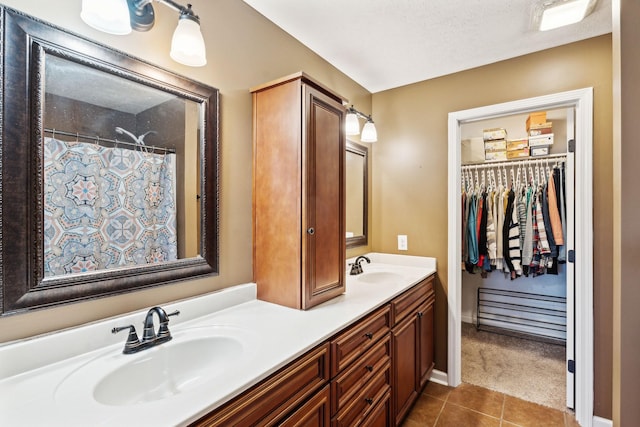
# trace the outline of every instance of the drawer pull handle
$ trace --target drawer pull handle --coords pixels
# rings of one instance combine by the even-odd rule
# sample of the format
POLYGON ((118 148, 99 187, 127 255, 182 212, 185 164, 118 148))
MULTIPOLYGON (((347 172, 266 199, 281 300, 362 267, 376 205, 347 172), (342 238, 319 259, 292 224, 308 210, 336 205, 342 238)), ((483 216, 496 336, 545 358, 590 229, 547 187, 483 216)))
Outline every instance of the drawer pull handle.
POLYGON ((365 366, 365 369, 370 372, 374 371, 373 370, 373 366, 369 365, 365 366))
POLYGON ((365 333, 364 336, 371 340, 373 337, 373 333, 369 332, 367 333, 365 333))
POLYGON ((372 405, 374 400, 371 398, 365 398, 366 403, 369 403, 367 404, 372 405))

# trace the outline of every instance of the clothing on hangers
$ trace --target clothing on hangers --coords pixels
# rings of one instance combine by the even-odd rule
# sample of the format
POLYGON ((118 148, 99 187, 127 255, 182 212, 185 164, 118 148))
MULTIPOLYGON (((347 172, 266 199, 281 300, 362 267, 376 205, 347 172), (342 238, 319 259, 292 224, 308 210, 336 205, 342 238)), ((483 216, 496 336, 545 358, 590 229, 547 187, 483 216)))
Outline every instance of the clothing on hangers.
POLYGON ((472 274, 481 269, 483 277, 493 269, 508 272, 512 279, 531 274, 535 276, 547 273, 556 274, 562 245, 555 241, 564 242, 566 233, 564 205, 564 179, 563 172, 564 162, 558 162, 553 168, 548 161, 536 159, 509 164, 477 165, 462 168, 463 191, 461 206, 463 215, 462 224, 463 261, 465 269, 472 274))

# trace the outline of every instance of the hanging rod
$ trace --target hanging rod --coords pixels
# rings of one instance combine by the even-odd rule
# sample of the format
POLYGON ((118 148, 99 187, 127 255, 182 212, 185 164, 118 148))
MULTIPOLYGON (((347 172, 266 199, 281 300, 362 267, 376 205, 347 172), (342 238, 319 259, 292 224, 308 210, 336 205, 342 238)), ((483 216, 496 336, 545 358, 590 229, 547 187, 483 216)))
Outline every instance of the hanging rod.
POLYGON ((142 145, 135 143, 120 140, 116 139, 102 138, 98 136, 85 135, 66 131, 62 131, 54 129, 45 128, 44 131, 51 134, 55 136, 57 134, 66 136, 75 137, 78 139, 83 139, 98 142, 96 143, 105 142, 115 144, 116 146, 121 145, 131 146, 137 148, 144 152, 145 149, 154 151, 160 151, 165 153, 174 153, 177 151, 173 148, 166 148, 148 145, 142 145))
POLYGON ((547 163, 561 159, 566 159, 567 154, 553 154, 542 157, 525 158, 509 160, 503 160, 489 161, 482 163, 461 165, 461 169, 471 169, 494 168, 502 166, 507 167, 540 163, 547 163))

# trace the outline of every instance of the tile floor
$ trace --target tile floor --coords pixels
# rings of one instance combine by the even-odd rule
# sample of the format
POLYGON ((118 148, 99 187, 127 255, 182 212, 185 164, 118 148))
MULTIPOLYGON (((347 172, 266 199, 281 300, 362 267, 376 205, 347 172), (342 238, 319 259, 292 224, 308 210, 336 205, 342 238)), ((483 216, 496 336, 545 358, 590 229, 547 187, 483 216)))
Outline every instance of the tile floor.
POLYGON ((454 388, 430 382, 425 388, 401 427, 422 427, 429 426, 448 427, 530 427, 579 427, 572 414, 543 406, 477 386, 464 383, 454 388))

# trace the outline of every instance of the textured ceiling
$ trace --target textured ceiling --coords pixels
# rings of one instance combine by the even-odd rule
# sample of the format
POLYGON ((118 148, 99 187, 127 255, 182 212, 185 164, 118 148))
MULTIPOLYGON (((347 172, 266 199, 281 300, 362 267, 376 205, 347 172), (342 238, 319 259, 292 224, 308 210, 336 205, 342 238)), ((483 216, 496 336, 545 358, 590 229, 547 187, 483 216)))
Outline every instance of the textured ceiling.
POLYGON ((547 32, 535 31, 533 23, 534 12, 544 0, 243 0, 249 5, 364 87, 373 93, 492 63, 514 57, 609 33, 612 29, 611 0, 599 0, 592 14, 580 23, 547 32))

